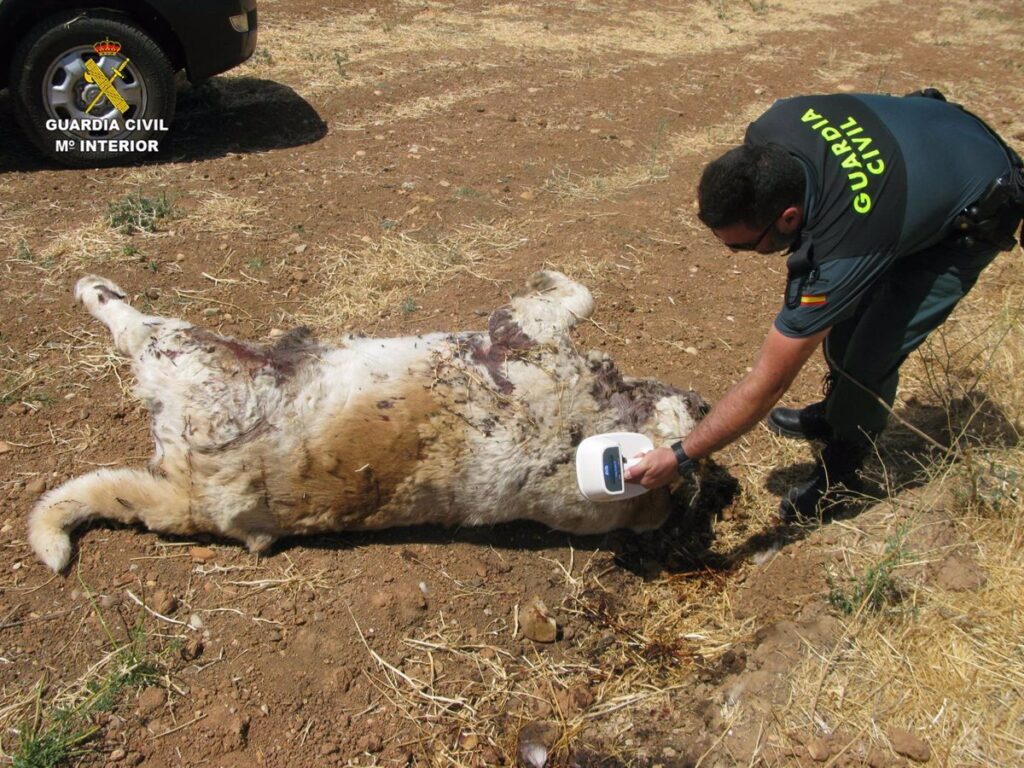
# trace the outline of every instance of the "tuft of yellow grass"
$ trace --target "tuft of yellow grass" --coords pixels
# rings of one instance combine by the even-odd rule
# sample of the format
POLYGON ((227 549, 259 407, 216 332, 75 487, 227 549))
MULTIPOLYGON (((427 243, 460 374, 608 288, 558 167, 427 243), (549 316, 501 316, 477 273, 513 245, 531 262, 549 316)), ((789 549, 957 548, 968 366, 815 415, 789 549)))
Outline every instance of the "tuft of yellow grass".
POLYGON ((267 207, 258 197, 226 194, 211 190, 200 195, 195 209, 182 216, 179 229, 200 233, 223 234, 250 234, 254 231, 267 212, 267 207))
POLYGON ((429 288, 434 288, 465 274, 476 275, 477 269, 520 246, 523 241, 510 223, 484 224, 480 223, 433 238, 403 233, 382 235, 378 240, 361 241, 358 246, 339 246, 327 249, 316 257, 322 265, 317 275, 318 281, 326 285, 324 292, 307 302, 297 313, 298 319, 325 329, 336 330, 351 326, 354 321, 374 321, 405 311, 414 311, 416 298, 429 288))

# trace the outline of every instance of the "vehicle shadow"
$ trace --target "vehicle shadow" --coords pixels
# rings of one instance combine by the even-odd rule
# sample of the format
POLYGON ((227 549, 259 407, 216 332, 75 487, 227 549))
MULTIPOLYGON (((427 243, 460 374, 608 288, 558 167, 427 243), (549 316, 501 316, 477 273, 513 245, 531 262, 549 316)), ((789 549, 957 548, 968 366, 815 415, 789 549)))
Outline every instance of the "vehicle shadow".
MULTIPOLYGON (((185 162, 306 145, 318 141, 327 134, 327 126, 313 107, 292 89, 274 81, 250 77, 222 77, 212 79, 194 87, 187 83, 179 88, 175 115, 168 134, 161 142, 159 152, 149 156, 132 155, 124 160, 104 163, 105 167, 128 167, 173 162, 185 162)), ((33 172, 45 170, 60 170, 64 167, 42 156, 22 133, 13 119, 0 121, 0 172, 33 172)), ((0 112, 13 116, 14 105, 9 91, 0 91, 0 112)))

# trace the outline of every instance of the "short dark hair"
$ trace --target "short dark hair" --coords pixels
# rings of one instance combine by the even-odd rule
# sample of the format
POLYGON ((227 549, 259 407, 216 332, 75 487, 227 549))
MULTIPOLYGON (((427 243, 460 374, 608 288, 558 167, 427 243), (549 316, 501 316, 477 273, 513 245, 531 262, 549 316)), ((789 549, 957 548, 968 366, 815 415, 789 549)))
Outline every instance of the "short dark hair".
POLYGON ((705 168, 698 186, 699 219, 711 229, 719 229, 741 222, 757 228, 769 226, 788 206, 803 204, 806 182, 803 167, 799 161, 780 146, 771 144, 762 146, 742 145, 728 151, 705 168))

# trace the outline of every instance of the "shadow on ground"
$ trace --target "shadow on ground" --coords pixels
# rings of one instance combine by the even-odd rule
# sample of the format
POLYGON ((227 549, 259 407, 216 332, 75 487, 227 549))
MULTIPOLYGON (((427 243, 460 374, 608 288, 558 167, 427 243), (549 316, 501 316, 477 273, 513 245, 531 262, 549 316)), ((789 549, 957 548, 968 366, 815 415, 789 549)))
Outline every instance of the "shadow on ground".
MULTIPOLYGON (((1020 444, 1020 426, 986 393, 980 390, 940 406, 911 399, 897 412, 876 446, 874 458, 868 460, 863 475, 866 482, 866 494, 824 511, 820 519, 780 526, 777 530, 758 533, 724 556, 734 562, 774 546, 779 546, 800 539, 828 521, 855 517, 882 499, 926 485, 934 479, 939 469, 962 462, 971 451, 1012 448, 1020 444)), ((766 480, 766 488, 781 499, 795 485, 807 479, 814 468, 812 464, 802 464, 774 469, 766 480)))
MULTIPOLYGON (((251 77, 218 77, 194 87, 187 83, 179 89, 175 116, 167 136, 161 141, 160 152, 150 157, 133 156, 122 162, 105 164, 123 167, 143 166, 155 163, 201 161, 233 154, 253 153, 312 144, 327 135, 327 126, 312 106, 290 88, 277 82, 251 77)), ((0 121, 0 173, 12 171, 23 172, 62 169, 60 165, 44 158, 21 132, 13 118, 14 104, 7 90, 0 93, 0 112, 9 118, 0 121)))

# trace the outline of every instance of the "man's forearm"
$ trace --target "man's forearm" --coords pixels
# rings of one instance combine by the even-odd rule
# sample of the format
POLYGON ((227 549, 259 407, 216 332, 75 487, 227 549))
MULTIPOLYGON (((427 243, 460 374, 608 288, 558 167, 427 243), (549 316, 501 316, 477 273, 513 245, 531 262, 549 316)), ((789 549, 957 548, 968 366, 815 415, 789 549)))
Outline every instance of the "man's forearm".
POLYGON ((759 380, 752 374, 748 374, 722 398, 684 441, 684 449, 689 456, 696 459, 703 458, 727 445, 748 431, 765 416, 785 391, 785 387, 773 387, 759 380))
POLYGON ((784 336, 773 327, 768 334, 752 371, 733 387, 698 425, 682 444, 687 455, 696 459, 702 458, 732 442, 750 429, 765 416, 786 391, 804 363, 829 331, 825 330, 803 339, 791 339, 784 336))

